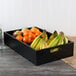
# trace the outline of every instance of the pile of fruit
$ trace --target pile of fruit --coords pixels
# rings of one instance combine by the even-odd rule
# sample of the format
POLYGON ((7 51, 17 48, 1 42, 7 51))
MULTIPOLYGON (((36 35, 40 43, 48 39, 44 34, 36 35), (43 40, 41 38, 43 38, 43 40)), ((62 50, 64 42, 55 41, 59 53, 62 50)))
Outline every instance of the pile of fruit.
MULTIPOLYGON (((57 31, 53 31, 55 32, 48 38, 45 31, 42 31, 44 32, 37 37, 35 39, 32 43, 31 46, 33 48, 36 50, 40 50, 46 48, 48 48, 60 45, 67 44, 68 43, 68 39, 64 34, 63 32, 60 32, 58 35, 57 31)), ((53 51, 53 52, 58 50, 58 48, 51 51, 53 51)))
POLYGON ((43 32, 39 32, 41 31, 37 28, 35 27, 30 28, 32 29, 24 28, 20 30, 15 31, 13 34, 14 38, 15 36, 16 38, 17 39, 24 42, 24 43, 31 44, 35 38, 41 34, 43 32))
MULTIPOLYGON (((13 34, 14 37, 15 35, 16 39, 17 39, 24 42, 25 43, 30 44, 30 48, 31 47, 36 50, 39 50, 47 48, 56 46, 61 45, 68 43, 68 39, 64 34, 63 32, 57 33, 57 31, 55 31, 51 34, 53 35, 50 35, 49 39, 48 36, 46 32, 46 31, 41 32, 38 28, 34 27, 33 27, 30 29, 25 28, 27 29, 23 29, 19 31, 15 31, 13 34)), ((59 50, 57 49, 59 48, 52 50, 53 51, 59 50)))

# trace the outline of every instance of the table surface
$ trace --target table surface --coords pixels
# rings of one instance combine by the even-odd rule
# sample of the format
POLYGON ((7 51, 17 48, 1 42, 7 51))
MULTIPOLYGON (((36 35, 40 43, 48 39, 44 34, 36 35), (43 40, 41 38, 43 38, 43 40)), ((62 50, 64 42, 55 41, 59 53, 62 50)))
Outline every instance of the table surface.
POLYGON ((76 69, 76 37, 68 37, 69 39, 70 40, 74 42, 74 53, 72 57, 67 58, 63 59, 63 60, 74 68, 76 69))
POLYGON ((76 76, 76 69, 75 69, 66 63, 62 60, 60 60, 48 63, 38 66, 36 66, 30 62, 26 59, 22 57, 22 56, 18 54, 14 51, 8 47, 6 45, 5 48, 1 50, 0 51, 0 76, 51 76, 49 75, 54 76, 76 76))

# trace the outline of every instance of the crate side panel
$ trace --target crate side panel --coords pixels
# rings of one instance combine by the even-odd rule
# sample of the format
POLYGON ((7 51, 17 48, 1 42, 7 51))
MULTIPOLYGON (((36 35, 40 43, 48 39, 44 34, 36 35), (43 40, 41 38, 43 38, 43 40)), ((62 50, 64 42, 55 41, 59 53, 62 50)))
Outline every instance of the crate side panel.
MULTIPOLYGON (((43 64, 49 62, 55 61, 60 59, 68 57, 73 56, 73 52, 74 48, 73 50, 74 46, 74 43, 72 41, 71 43, 66 45, 60 46, 60 47, 59 51, 52 53, 50 53, 50 49, 45 49, 39 52, 38 51, 36 57, 37 55, 37 62, 38 64, 37 65, 43 64)), ((51 50, 52 50, 52 49, 51 48, 51 50)))
POLYGON ((9 34, 5 33, 4 34, 4 43, 18 53, 25 58, 27 58, 27 59, 35 64, 36 64, 36 52, 32 49, 25 45, 21 44, 21 42, 11 37, 9 34))

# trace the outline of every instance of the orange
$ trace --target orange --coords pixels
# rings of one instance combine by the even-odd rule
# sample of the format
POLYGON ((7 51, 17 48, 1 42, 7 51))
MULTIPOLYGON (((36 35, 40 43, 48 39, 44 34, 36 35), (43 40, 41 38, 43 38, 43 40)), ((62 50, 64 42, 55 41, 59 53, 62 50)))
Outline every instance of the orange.
POLYGON ((29 37, 28 42, 29 44, 34 40, 30 38, 29 37))
POLYGON ((29 38, 32 39, 34 39, 34 35, 31 31, 29 34, 29 38))
POLYGON ((22 32, 29 31, 29 29, 28 28, 24 28, 21 30, 22 32))
POLYGON ((21 41, 22 41, 23 37, 20 35, 19 35, 15 38, 17 39, 21 41))
POLYGON ((27 43, 28 41, 28 36, 24 36, 26 37, 23 37, 23 42, 27 43))
POLYGON ((39 29, 35 27, 32 27, 31 30, 33 33, 39 32, 39 29))
POLYGON ((26 31, 22 33, 24 34, 23 35, 24 37, 29 35, 29 33, 30 32, 26 31))

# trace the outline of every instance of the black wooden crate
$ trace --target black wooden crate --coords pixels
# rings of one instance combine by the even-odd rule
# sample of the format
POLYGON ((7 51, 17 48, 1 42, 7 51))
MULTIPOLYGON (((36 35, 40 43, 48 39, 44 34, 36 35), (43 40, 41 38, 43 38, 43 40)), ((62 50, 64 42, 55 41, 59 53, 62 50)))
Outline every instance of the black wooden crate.
MULTIPOLYGON (((57 46, 44 49, 43 49, 39 51, 37 51, 31 48, 29 45, 22 42, 18 40, 14 37, 12 35, 15 30, 10 31, 4 32, 4 43, 15 51, 22 56, 30 61, 36 65, 40 65, 45 63, 50 62, 64 58, 68 57, 73 56, 74 44, 74 42, 73 42, 69 40, 70 41, 66 44, 57 46), (51 53, 50 50, 56 49, 54 48, 59 48, 59 51, 58 51, 51 53)), ((49 36, 52 34, 48 32, 47 31, 47 35, 49 36)), ((43 30, 39 28, 41 31, 43 30)))

